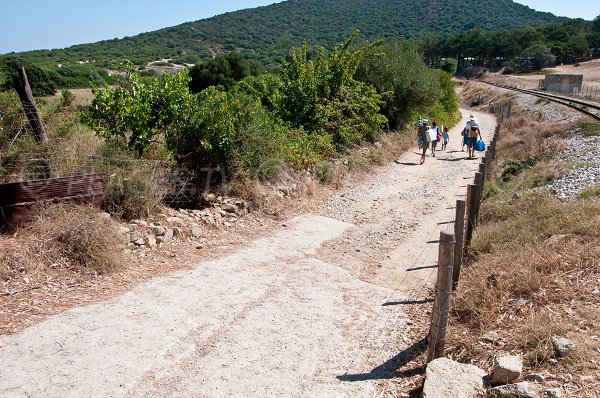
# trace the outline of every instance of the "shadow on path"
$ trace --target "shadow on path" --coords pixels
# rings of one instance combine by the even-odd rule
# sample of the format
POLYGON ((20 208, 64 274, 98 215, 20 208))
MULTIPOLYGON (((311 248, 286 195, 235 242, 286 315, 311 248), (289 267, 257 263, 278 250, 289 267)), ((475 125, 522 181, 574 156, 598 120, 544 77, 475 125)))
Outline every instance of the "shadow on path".
POLYGON ((345 382, 354 382, 372 380, 378 380, 396 378, 403 378, 410 377, 421 374, 425 371, 425 365, 405 370, 399 370, 410 362, 419 355, 424 352, 427 347, 427 338, 423 338, 410 346, 368 373, 358 374, 347 374, 335 377, 339 380, 345 382))
POLYGON ((427 299, 415 300, 409 300, 393 302, 387 302, 381 305, 384 306, 405 305, 418 305, 422 304, 433 303, 433 298, 425 298, 427 299))

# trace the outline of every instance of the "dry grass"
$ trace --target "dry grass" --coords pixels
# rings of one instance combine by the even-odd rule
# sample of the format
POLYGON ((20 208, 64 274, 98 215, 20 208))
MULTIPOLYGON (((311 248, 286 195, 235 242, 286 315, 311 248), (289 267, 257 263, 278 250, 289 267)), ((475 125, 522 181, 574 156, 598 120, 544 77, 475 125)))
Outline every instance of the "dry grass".
POLYGON ((119 238, 116 225, 111 219, 102 217, 96 209, 85 206, 63 205, 54 205, 37 209, 37 219, 30 228, 16 233, 20 237, 13 239, 3 239, 0 248, 0 276, 4 281, 25 275, 37 273, 49 268, 64 268, 78 273, 95 274, 105 274, 113 272, 124 266, 122 254, 123 244, 119 238))
POLYGON ((600 348, 600 296, 592 292, 597 289, 600 276, 600 249, 595 238, 569 236, 558 242, 516 247, 512 244, 505 244, 490 254, 484 255, 464 273, 459 289, 455 292, 452 301, 452 318, 449 339, 454 344, 450 349, 453 357, 461 361, 476 362, 485 368, 491 366, 494 352, 501 351, 523 354, 528 371, 548 370, 552 374, 563 372, 568 374, 595 375, 600 371, 600 364, 597 359, 600 348), (576 350, 569 357, 561 359, 554 352, 551 339, 554 335, 566 336, 577 344, 576 350), (503 339, 498 344, 485 346, 482 342, 482 336, 489 331, 499 331, 503 339))
POLYGON ((574 126, 557 127, 518 109, 514 116, 504 121, 502 134, 498 144, 498 158, 489 173, 492 177, 486 184, 485 199, 482 205, 480 222, 470 249, 470 262, 463 271, 458 289, 453 293, 448 341, 450 355, 459 361, 475 363, 485 369, 491 368, 495 353, 500 351, 523 355, 526 373, 534 371, 546 371, 553 375, 552 381, 573 396, 594 397, 597 390, 596 380, 600 374, 600 337, 600 296, 597 291, 600 285, 600 204, 583 201, 561 203, 546 192, 534 189, 561 175, 573 165, 546 160, 562 148, 560 137, 574 126), (554 351, 551 338, 556 335, 565 336, 576 343, 575 352, 561 359, 554 351), (490 331, 497 331, 502 339, 493 343, 484 341, 483 336, 490 331), (507 167, 513 167, 513 173, 505 174, 507 167))

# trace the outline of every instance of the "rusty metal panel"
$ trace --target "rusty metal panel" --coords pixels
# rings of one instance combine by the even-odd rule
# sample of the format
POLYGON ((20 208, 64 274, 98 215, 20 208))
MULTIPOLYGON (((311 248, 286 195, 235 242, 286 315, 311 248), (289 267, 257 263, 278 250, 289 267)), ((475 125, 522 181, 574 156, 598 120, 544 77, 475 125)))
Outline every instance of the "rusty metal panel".
POLYGON ((0 229, 17 225, 21 225, 28 222, 31 217, 31 205, 37 202, 64 202, 101 204, 104 198, 103 187, 103 177, 99 174, 87 175, 21 182, 0 185, 0 229))
POLYGON ((74 197, 81 196, 98 196, 103 194, 103 177, 99 174, 88 175, 47 179, 43 180, 29 181, 14 183, 0 185, 0 206, 16 205, 26 203, 32 203, 40 201, 74 197))

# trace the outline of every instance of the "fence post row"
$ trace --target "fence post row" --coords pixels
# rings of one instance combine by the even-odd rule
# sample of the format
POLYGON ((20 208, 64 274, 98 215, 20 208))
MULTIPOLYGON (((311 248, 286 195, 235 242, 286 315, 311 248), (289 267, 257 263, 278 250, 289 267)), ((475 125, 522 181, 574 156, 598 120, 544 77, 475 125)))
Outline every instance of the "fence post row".
POLYGON ((438 272, 436 286, 436 295, 432 315, 432 320, 428 340, 428 356, 427 363, 444 355, 446 333, 447 329, 449 313, 449 305, 453 282, 453 270, 455 243, 455 238, 454 233, 447 231, 440 231, 440 237, 438 263, 438 272))
MULTIPOLYGON (((495 157, 497 140, 500 130, 500 125, 496 125, 493 137, 487 150, 479 165, 479 171, 475 175, 474 184, 468 184, 466 201, 457 199, 454 232, 441 231, 440 235, 438 259, 438 268, 436 286, 436 293, 431 318, 431 323, 428 338, 428 352, 427 363, 444 355, 446 335, 448 323, 450 299, 452 291, 457 288, 460 279, 461 267, 466 249, 470 246, 474 228, 478 222, 480 207, 483 194, 486 170, 495 157)), ((510 113, 510 105, 507 112, 510 113)))

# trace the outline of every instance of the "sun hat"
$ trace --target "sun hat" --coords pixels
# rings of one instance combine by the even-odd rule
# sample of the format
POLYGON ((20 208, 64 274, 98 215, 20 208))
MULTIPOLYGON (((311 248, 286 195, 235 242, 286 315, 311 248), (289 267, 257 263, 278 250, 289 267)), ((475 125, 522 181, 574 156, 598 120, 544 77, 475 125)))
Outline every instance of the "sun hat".
POLYGON ((476 119, 474 115, 472 114, 469 115, 469 120, 475 121, 476 119))

